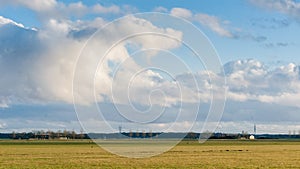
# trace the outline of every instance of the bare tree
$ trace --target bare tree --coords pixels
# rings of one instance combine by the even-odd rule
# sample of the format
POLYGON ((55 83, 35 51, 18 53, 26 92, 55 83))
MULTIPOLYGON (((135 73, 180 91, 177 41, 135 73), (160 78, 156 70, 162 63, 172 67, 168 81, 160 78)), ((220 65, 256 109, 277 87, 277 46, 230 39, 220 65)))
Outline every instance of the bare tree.
POLYGON ((83 139, 84 138, 84 134, 82 129, 81 128, 80 135, 80 139, 83 139))
POLYGON ((15 139, 16 138, 16 134, 13 130, 12 134, 12 138, 15 139))
POLYGON ((149 132, 149 137, 152 138, 153 134, 151 129, 149 132))
POLYGON ((76 132, 73 130, 71 134, 72 134, 72 139, 75 139, 76 137, 76 132))
POLYGON ((59 140, 60 136, 61 130, 58 130, 56 134, 56 136, 59 140))
POLYGON ((67 137, 68 133, 69 132, 65 129, 63 132, 63 136, 66 137, 67 137))

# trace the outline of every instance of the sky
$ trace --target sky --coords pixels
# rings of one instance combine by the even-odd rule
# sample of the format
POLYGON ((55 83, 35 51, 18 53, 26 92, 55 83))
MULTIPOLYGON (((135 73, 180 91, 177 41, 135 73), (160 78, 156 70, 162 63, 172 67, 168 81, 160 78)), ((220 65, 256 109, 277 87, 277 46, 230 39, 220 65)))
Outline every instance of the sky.
POLYGON ((179 131, 183 132, 194 131, 240 132, 245 131, 253 134, 253 125, 256 124, 257 133, 300 133, 300 109, 299 105, 300 91, 300 59, 299 55, 300 37, 300 1, 294 0, 272 0, 190 1, 168 1, 148 0, 144 1, 96 0, 85 1, 69 0, 36 0, 32 1, 10 0, 0 0, 0 132, 43 130, 71 130, 91 132, 117 132, 120 125, 126 131, 179 131))

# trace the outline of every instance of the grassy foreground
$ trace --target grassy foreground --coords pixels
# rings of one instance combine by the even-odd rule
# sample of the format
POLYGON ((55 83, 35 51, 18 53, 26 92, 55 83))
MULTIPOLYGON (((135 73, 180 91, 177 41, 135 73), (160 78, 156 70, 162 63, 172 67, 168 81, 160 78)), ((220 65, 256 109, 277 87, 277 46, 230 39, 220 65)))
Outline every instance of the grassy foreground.
POLYGON ((60 169, 74 168, 78 169, 83 168, 169 168, 257 168, 300 168, 300 140, 256 140, 252 141, 246 140, 211 140, 201 144, 195 141, 184 141, 169 151, 160 155, 149 158, 137 159, 127 158, 108 153, 90 141, 22 141, 0 140, 0 168, 62 168, 60 169))

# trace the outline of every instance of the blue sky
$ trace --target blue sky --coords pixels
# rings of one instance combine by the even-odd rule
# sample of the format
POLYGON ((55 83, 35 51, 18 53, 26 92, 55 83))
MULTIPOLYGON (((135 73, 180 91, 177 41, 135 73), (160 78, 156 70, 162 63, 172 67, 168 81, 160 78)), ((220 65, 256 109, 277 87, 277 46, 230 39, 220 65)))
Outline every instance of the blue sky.
MULTIPOLYGON (((296 123, 300 120, 299 108, 300 84, 300 59, 299 55, 300 35, 300 2, 295 0, 266 0, 196 1, 160 1, 156 0, 142 1, 95 0, 87 1, 70 0, 66 1, 44 0, 31 2, 15 0, 10 1, 0 0, 0 71, 3 75, 0 79, 0 131, 26 131, 36 129, 74 129, 79 131, 81 127, 78 123, 73 105, 73 95, 79 110, 97 111, 90 104, 94 98, 86 93, 82 93, 85 88, 95 89, 96 101, 102 112, 113 112, 105 115, 112 122, 110 127, 117 129, 121 122, 127 130, 135 130, 145 128, 145 130, 167 130, 167 125, 172 123, 173 115, 166 115, 161 117, 165 124, 153 122, 145 126, 124 122, 121 117, 111 120, 119 107, 125 112, 134 112, 131 102, 124 100, 126 94, 132 92, 133 105, 145 111, 149 106, 154 109, 148 113, 155 113, 164 105, 167 112, 178 110, 179 102, 182 103, 183 119, 176 121, 173 130, 186 131, 190 126, 181 127, 193 120, 191 112, 199 103, 203 109, 204 114, 208 112, 211 96, 210 89, 217 95, 226 89, 226 102, 222 119, 217 128, 225 132, 239 132, 243 130, 251 132, 253 123, 258 123, 258 132, 288 133, 288 130, 300 130, 300 126, 296 123), (98 68, 99 55, 116 38, 124 35, 141 31, 152 31, 172 36, 184 41, 189 34, 169 22, 157 21, 137 16, 124 18, 124 22, 116 22, 108 31, 111 35, 100 31, 95 37, 99 37, 98 55, 88 56, 78 64, 77 58, 88 39, 95 31, 111 21, 127 15, 146 12, 158 12, 181 18, 191 23, 201 30, 213 45, 223 66, 227 83, 225 88, 222 83, 223 76, 213 71, 211 73, 205 72, 202 64, 194 59, 191 53, 186 50, 183 45, 171 40, 150 37, 132 38, 117 45, 98 68), (139 74, 134 73, 146 65, 166 68, 172 77, 155 69, 146 70, 139 74), (147 52, 147 48, 157 48, 178 55, 177 61, 165 52, 147 52), (73 73, 78 76, 76 80, 80 92, 77 96, 72 89, 73 73), (133 89, 127 92, 127 80, 133 75, 133 89), (182 85, 183 94, 178 96, 176 82, 182 85), (89 78, 90 73, 95 80, 93 85, 89 78), (185 63, 191 71, 187 71, 181 62, 185 63), (143 51, 132 56, 136 49, 143 51), (109 90, 116 85, 115 93, 109 90), (196 92, 200 95, 198 104, 196 92), (38 123, 31 119, 39 119, 38 123), (16 126, 15 121, 21 121, 16 126), (111 76, 115 71, 116 77, 111 76), (197 85, 192 84, 196 81, 197 85)), ((99 123, 95 121, 96 115, 82 112, 83 127, 91 131, 98 125, 106 127, 102 118, 99 123), (95 122, 97 125, 88 125, 95 122)), ((198 123, 193 129, 198 132, 204 119, 203 114, 197 118, 198 123)), ((193 41, 196 45, 200 39, 195 35, 193 41)))

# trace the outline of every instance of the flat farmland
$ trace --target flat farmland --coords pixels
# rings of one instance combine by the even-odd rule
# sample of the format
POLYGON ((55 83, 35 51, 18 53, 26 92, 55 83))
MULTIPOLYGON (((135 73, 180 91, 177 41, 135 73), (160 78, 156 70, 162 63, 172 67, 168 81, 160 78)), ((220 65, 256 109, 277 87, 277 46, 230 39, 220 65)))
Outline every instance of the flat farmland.
POLYGON ((122 157, 107 152, 89 140, 47 141, 42 141, 34 140, 30 141, 20 140, 0 140, 0 168, 59 168, 63 169, 72 168, 76 169, 85 168, 176 168, 256 168, 300 168, 300 140, 214 140, 210 140, 201 144, 196 141, 183 141, 172 149, 160 155, 148 158, 142 158, 138 159, 122 157))

